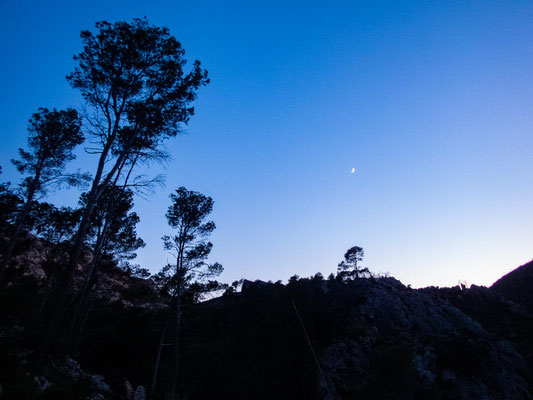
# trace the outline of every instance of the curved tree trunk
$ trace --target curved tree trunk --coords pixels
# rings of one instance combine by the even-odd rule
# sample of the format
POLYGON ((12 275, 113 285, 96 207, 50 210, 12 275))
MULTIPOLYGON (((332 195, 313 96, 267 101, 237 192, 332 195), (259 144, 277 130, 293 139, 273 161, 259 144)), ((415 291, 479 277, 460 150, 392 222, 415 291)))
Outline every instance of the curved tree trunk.
POLYGON ((42 336, 42 340, 36 355, 34 368, 36 375, 40 373, 44 361, 47 355, 49 347, 60 323, 64 313, 64 309, 69 293, 71 287, 74 274, 84 244, 92 213, 105 186, 114 177, 126 154, 121 155, 116 161, 113 167, 102 181, 106 159, 111 147, 111 142, 101 154, 96 174, 90 191, 88 197, 87 202, 78 230, 74 244, 69 255, 69 261, 61 278, 56 298, 42 336))

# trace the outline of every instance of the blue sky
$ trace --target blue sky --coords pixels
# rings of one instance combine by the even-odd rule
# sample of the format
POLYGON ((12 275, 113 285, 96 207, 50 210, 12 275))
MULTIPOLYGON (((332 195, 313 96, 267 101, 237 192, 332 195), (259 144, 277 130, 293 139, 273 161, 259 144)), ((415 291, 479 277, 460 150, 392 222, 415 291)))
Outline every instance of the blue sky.
MULTIPOLYGON (((334 272, 346 249, 357 244, 366 250, 364 265, 376 272, 387 272, 412 286, 455 285, 459 280, 488 285, 513 268, 533 258, 533 3, 525 1, 369 2, 265 2, 207 1, 203 3, 174 1, 97 1, 85 2, 4 0, 0 5, 0 82, 3 92, 0 101, 0 161, 4 180, 18 180, 9 160, 25 142, 27 120, 38 107, 81 107, 80 97, 63 79, 73 68, 72 56, 81 50, 79 32, 100 20, 117 21, 146 16, 152 24, 167 26, 182 43, 190 60, 200 59, 210 73, 211 85, 202 89, 187 134, 168 143, 173 159, 166 167, 167 185, 148 199, 138 199, 136 209, 142 219, 138 230, 147 244, 136 261, 155 272, 171 257, 164 253, 160 237, 169 232, 164 217, 170 191, 182 185, 215 198, 212 261, 220 261, 226 268, 221 280, 244 278, 269 280, 334 272)), ((57 204, 75 204, 79 193, 72 191, 49 196, 57 204)), ((94 171, 95 159, 82 154, 72 166, 94 171)))

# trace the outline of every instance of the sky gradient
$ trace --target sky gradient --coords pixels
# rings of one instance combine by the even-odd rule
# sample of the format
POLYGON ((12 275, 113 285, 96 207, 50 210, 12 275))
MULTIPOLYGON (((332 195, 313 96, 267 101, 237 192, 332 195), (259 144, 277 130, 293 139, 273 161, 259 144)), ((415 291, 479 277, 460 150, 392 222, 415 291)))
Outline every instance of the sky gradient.
MULTIPOLYGON (((533 7, 532 1, 364 2, 223 2, 139 1, 94 1, 88 2, 5 0, 0 5, 0 81, 3 91, 0 101, 0 163, 5 181, 19 179, 9 161, 25 143, 27 120, 38 107, 81 107, 80 96, 64 79, 73 68, 72 56, 82 50, 78 34, 100 20, 117 21, 146 16, 152 24, 166 26, 183 43, 188 60, 200 59, 212 82, 201 90, 186 134, 167 143, 173 159, 164 169, 154 166, 150 173, 165 172, 168 183, 147 199, 137 199, 136 209, 141 219, 138 231, 147 244, 136 261, 155 272, 172 257, 164 252, 160 237, 170 232, 164 218, 170 192, 181 185, 213 197, 215 204, 212 261, 219 261, 226 269, 220 280, 249 279, 284 280, 294 274, 306 277, 320 270, 325 275, 334 272, 346 249, 357 244, 365 249, 364 266, 375 272, 386 272, 412 286, 455 285, 459 280, 488 285, 505 273, 533 258, 533 7)), ((74 191, 52 194, 49 199, 58 204, 75 205, 79 193, 74 191)), ((80 157, 72 166, 94 172, 96 160, 80 151, 80 157)))

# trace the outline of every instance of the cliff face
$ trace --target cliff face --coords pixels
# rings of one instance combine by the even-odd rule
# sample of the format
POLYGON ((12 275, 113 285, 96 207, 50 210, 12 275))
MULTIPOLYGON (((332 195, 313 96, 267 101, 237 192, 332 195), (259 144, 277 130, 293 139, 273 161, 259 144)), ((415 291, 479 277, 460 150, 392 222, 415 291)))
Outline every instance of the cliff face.
POLYGON ((492 335, 479 323, 449 303, 421 291, 411 290, 392 278, 381 280, 368 280, 350 283, 351 289, 364 297, 364 301, 357 307, 348 322, 357 332, 324 349, 326 369, 338 393, 360 394, 377 398, 395 393, 407 398, 447 398, 460 399, 489 398, 516 399, 528 397, 527 384, 520 374, 520 369, 525 363, 510 343, 492 335), (343 374, 346 365, 353 365, 349 372, 343 374), (393 368, 399 371, 391 374, 393 368))
MULTIPOLYGON (((292 280, 287 285, 245 281, 242 291, 198 304, 185 304, 183 309, 181 377, 180 385, 182 396, 191 399, 472 399, 531 399, 533 376, 533 317, 530 306, 532 281, 530 262, 502 278, 491 287, 410 289, 393 278, 365 278, 346 282, 316 278, 292 280)), ((0 398, 141 399, 145 388, 150 387, 158 343, 168 312, 168 299, 163 298, 151 280, 132 277, 108 260, 101 264, 96 299, 76 360, 51 359, 46 376, 35 378, 29 374, 32 355, 39 338, 40 327, 36 313, 47 287, 47 279, 61 271, 62 256, 58 254, 51 265, 47 244, 28 237, 10 275, 10 284, 0 291, 0 393, 0 398)), ((170 373, 172 349, 168 346, 163 349, 155 399, 160 398, 170 373)), ((88 252, 79 267, 75 287, 79 286, 92 255, 88 252)), ((172 344, 174 329, 170 329, 164 341, 172 344)))

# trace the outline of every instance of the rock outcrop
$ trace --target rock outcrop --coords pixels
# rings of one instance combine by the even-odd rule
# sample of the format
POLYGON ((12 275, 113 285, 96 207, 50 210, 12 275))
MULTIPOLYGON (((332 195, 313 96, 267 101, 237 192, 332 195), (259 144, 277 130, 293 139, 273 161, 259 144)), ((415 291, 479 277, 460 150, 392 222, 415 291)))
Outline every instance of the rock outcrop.
POLYGON ((505 298, 524 305, 531 311, 533 311, 533 260, 517 268, 496 281, 490 288, 493 292, 501 295, 505 298))
POLYGON ((523 358, 509 342, 496 338, 479 323, 450 303, 423 291, 409 289, 393 278, 359 280, 346 284, 363 299, 346 322, 348 326, 347 332, 354 332, 326 347, 322 353, 323 368, 331 398, 346 398, 347 393, 379 398, 387 395, 387 391, 401 393, 401 398, 504 399, 525 399, 531 397, 521 370, 525 365, 523 358), (401 371, 396 378, 387 371, 394 366, 401 371))

